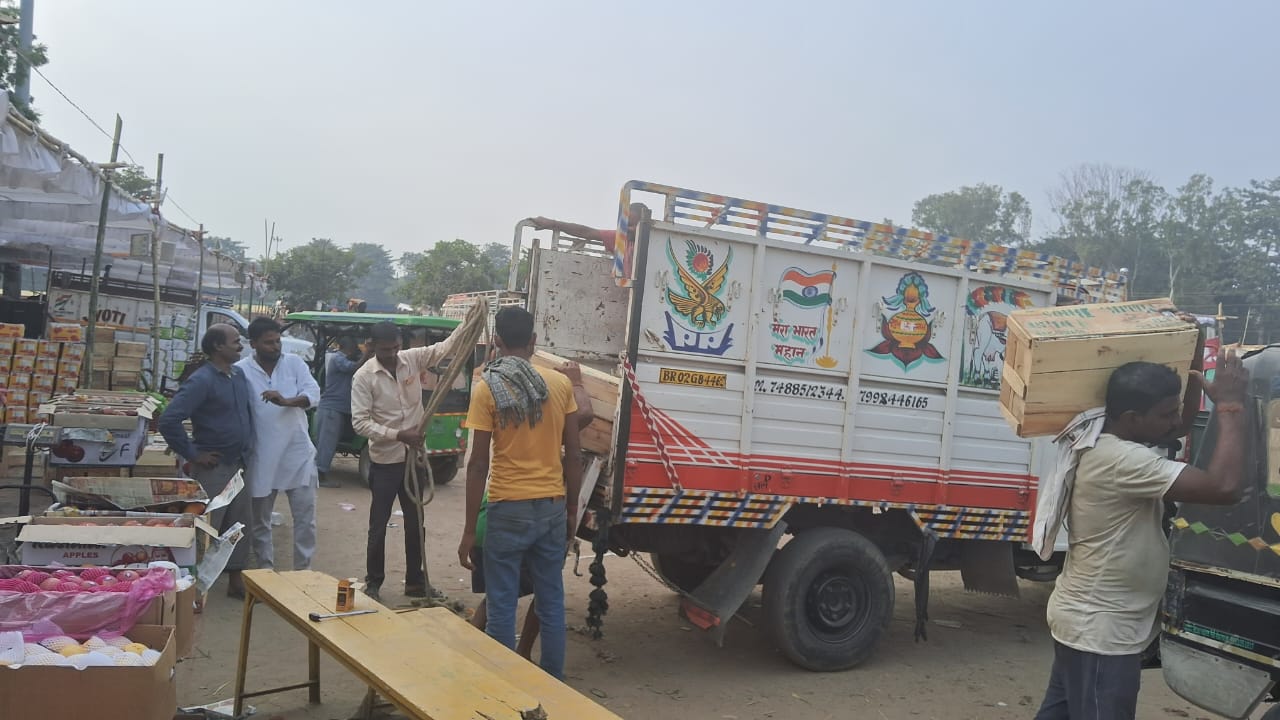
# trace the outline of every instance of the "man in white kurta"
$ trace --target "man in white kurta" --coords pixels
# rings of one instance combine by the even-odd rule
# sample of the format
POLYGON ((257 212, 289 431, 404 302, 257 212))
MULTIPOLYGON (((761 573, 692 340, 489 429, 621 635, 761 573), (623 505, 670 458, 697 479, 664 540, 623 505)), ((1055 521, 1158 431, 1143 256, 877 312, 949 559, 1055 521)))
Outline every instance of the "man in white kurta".
POLYGON ((281 490, 286 494, 291 512, 294 546, 293 566, 295 570, 309 569, 316 543, 316 498, 318 475, 315 464, 315 448, 310 439, 306 409, 318 404, 321 393, 305 362, 296 355, 281 353, 281 326, 274 320, 262 317, 250 322, 249 333, 253 355, 238 362, 249 385, 255 435, 255 447, 246 457, 246 486, 252 497, 252 538, 254 550, 261 568, 274 569, 274 557, 271 517, 277 495, 281 490))

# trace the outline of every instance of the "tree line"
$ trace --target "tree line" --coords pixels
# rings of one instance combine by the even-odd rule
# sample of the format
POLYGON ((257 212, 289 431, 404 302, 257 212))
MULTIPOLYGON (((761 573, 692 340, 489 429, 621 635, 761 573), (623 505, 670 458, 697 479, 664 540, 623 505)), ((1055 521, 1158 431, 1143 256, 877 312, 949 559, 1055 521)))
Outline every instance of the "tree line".
POLYGON ((389 311, 402 304, 416 308, 438 310, 448 295, 454 293, 504 289, 508 280, 510 248, 500 243, 491 243, 482 247, 460 239, 439 242, 423 252, 405 253, 396 260, 381 244, 358 242, 344 249, 328 238, 313 238, 309 243, 279 253, 261 263, 272 291, 288 305, 296 310, 337 307, 345 309, 348 298, 357 297, 366 302, 370 310, 389 311))
POLYGON ((1214 316, 1222 306, 1226 341, 1265 345, 1280 335, 1280 179, 1252 180, 1241 187, 1217 187, 1210 176, 1197 173, 1177 188, 1164 188, 1143 171, 1089 163, 1064 172, 1048 194, 1049 228, 1037 237, 1032 234, 1032 206, 1024 196, 991 184, 979 184, 925 197, 913 205, 912 224, 929 231, 1060 255, 1092 266, 1128 274, 1130 299, 1171 297, 1181 310, 1214 316))

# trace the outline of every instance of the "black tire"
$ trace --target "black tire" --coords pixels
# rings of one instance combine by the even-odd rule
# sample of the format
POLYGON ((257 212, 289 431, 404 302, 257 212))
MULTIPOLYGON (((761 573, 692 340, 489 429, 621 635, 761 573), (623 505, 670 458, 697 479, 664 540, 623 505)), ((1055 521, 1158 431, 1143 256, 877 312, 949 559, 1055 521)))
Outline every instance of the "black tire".
POLYGON ((448 484, 456 477, 459 467, 459 455, 448 455, 444 456, 434 456, 430 457, 429 461, 431 465, 432 477, 435 486, 442 486, 448 484))
POLYGON ((691 592, 701 584, 715 570, 715 566, 694 562, 677 555, 650 553, 650 560, 659 576, 664 580, 685 592, 691 592))
POLYGON ((1280 720, 1280 701, 1276 704, 1275 704, 1263 714, 1260 720, 1280 720))
POLYGON ((358 476, 361 482, 364 487, 369 487, 369 478, 371 467, 371 460, 369 447, 367 443, 361 450, 358 460, 358 476))
POLYGON ((1044 583, 1053 582, 1061 575, 1061 567, 1047 566, 1023 567, 1015 568, 1015 573, 1018 578, 1027 581, 1044 583))
POLYGON ((851 531, 837 528, 818 528, 802 532, 783 547, 772 561, 766 574, 763 597, 764 615, 776 645, 792 662, 808 670, 826 672, 852 668, 868 658, 892 618, 895 594, 892 572, 880 550, 868 539, 851 531))

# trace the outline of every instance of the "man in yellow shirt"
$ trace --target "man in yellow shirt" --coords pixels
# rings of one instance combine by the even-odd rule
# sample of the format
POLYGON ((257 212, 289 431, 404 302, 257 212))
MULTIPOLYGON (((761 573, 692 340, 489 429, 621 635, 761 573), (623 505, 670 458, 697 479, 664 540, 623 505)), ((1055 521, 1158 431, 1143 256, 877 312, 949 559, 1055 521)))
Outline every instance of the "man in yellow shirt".
POLYGON ((485 366, 481 381, 473 388, 467 422, 474 435, 467 471, 466 520, 458 557, 462 565, 471 570, 470 553, 476 541, 476 524, 489 476, 486 535, 483 547, 485 585, 488 610, 487 634, 510 648, 515 649, 515 622, 522 564, 527 570, 533 584, 536 613, 542 627, 540 667, 556 678, 563 679, 566 640, 563 580, 562 573, 568 539, 572 536, 582 472, 576 405, 571 380, 559 372, 534 367, 530 362, 535 346, 532 315, 522 308, 508 307, 497 312, 494 323, 499 357, 485 366))

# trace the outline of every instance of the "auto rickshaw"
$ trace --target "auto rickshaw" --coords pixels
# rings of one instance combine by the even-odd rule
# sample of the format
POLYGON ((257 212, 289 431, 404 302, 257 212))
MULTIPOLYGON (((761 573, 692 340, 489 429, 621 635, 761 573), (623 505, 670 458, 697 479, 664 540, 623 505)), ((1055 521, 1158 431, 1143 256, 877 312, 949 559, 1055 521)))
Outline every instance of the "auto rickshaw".
MULTIPOLYGON (((336 350, 339 338, 352 337, 362 342, 367 341, 373 324, 389 321, 400 327, 403 348, 421 347, 443 341, 460 324, 458 320, 438 317, 395 314, 308 311, 287 314, 284 334, 309 340, 324 351, 315 353, 309 364, 313 375, 323 389, 327 352, 336 350)), ((466 449, 466 433, 463 427, 469 403, 472 374, 476 362, 483 359, 483 350, 477 350, 455 381, 430 423, 426 433, 425 446, 435 484, 444 485, 453 479, 466 449)), ((368 484, 370 461, 367 439, 356 434, 349 424, 340 435, 336 454, 359 458, 359 473, 362 483, 368 484)), ((437 390, 437 382, 446 369, 446 365, 430 369, 422 378, 424 406, 437 390)), ((313 439, 316 427, 312 421, 313 439)))

